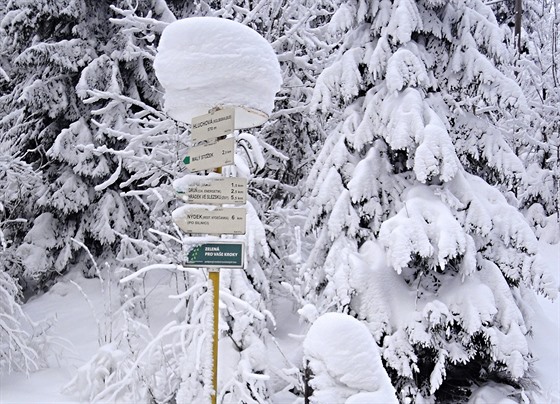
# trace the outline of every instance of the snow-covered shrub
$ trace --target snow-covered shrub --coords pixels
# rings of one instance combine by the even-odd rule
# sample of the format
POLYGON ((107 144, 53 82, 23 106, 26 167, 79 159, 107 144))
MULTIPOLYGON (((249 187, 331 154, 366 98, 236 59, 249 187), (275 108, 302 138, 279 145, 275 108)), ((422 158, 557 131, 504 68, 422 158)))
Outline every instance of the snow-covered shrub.
POLYGON ((105 389, 110 382, 112 378, 120 376, 114 373, 122 373, 130 364, 125 362, 127 358, 125 354, 114 346, 114 344, 108 344, 99 348, 96 354, 88 362, 77 369, 76 374, 70 382, 65 387, 65 392, 75 395, 82 400, 90 402, 94 401, 96 396, 105 389))
POLYGON ((21 236, 27 221, 23 216, 33 200, 32 196, 33 188, 38 182, 38 177, 28 164, 0 149, 0 370, 9 372, 16 371, 28 373, 37 370, 43 363, 40 347, 39 340, 34 338, 33 333, 40 328, 38 324, 34 325, 23 311, 21 305, 21 286, 18 282, 22 275, 22 265, 15 251, 14 245, 21 236))
POLYGON ((29 373, 39 369, 41 362, 41 358, 37 350, 37 346, 32 339, 31 334, 25 330, 30 328, 30 321, 23 312, 17 300, 20 292, 19 288, 15 281, 5 271, 0 271, 0 372, 5 371, 9 372, 16 371, 29 373))

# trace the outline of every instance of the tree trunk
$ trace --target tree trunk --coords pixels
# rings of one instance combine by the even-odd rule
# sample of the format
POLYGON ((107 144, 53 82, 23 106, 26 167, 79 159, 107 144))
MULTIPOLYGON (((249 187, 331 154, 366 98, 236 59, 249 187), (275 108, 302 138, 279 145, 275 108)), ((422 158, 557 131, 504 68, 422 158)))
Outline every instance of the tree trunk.
POLYGON ((304 386, 303 385, 304 400, 304 404, 310 404, 310 398, 313 394, 313 390, 309 383, 313 376, 313 373, 309 365, 309 361, 306 361, 306 364, 304 370, 303 376, 303 380, 304 386))
POLYGON ((515 37, 517 41, 517 48, 519 55, 521 52, 521 29, 522 15, 523 9, 522 4, 522 0, 515 0, 515 37))

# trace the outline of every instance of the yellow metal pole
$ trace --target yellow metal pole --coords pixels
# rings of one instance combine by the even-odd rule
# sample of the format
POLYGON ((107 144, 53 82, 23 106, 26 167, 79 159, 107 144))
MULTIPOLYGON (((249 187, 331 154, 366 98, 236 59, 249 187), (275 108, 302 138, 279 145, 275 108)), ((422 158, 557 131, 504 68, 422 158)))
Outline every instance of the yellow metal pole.
MULTIPOLYGON (((213 381, 212 379, 214 393, 212 396, 211 404, 217 404, 218 386, 217 380, 218 368, 218 350, 219 328, 219 297, 220 275, 218 269, 211 269, 209 273, 209 277, 212 284, 213 294, 213 377, 213 381)), ((222 174, 222 167, 219 167, 214 170, 217 173, 222 174)))
POLYGON ((213 366, 213 380, 212 380, 214 392, 212 396, 212 404, 217 404, 218 385, 217 384, 218 362, 218 341, 219 333, 218 335, 219 313, 219 293, 220 277, 219 270, 211 269, 209 273, 209 277, 212 284, 213 294, 213 366))

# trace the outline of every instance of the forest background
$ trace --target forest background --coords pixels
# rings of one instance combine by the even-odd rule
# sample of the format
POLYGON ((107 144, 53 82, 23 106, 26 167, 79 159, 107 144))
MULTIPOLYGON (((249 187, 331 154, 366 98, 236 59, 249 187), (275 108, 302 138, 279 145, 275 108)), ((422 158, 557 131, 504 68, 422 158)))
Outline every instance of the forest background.
POLYGON ((282 69, 283 85, 276 98, 275 111, 264 126, 236 135, 237 157, 228 174, 248 178, 247 270, 223 270, 220 330, 223 359, 218 396, 222 402, 265 403, 284 397, 307 402, 484 402, 495 396, 519 402, 554 401, 558 394, 542 388, 534 372, 536 357, 531 340, 544 338, 536 334, 537 294, 554 300, 558 293, 557 272, 559 232, 560 102, 558 51, 560 18, 554 1, 402 0, 280 0, 166 1, 0 0, 0 370, 4 376, 55 367, 71 348, 54 333, 56 318, 33 319, 22 309, 54 293, 64 297, 77 290, 91 303, 84 286, 94 277, 101 300, 95 306, 98 350, 76 369, 63 391, 84 401, 201 402, 209 397, 207 354, 209 308, 206 272, 181 267, 186 236, 172 223, 171 212, 181 205, 171 183, 186 173, 182 159, 189 149, 189 127, 167 117, 163 110, 163 93, 154 73, 153 62, 162 30, 174 20, 194 16, 214 16, 238 21, 256 30, 273 45, 282 69), (344 337, 353 338, 365 354, 350 361, 339 358, 344 337), (295 336, 286 335, 280 320, 297 326, 295 336), (343 340, 325 344, 323 335, 337 335, 343 340))

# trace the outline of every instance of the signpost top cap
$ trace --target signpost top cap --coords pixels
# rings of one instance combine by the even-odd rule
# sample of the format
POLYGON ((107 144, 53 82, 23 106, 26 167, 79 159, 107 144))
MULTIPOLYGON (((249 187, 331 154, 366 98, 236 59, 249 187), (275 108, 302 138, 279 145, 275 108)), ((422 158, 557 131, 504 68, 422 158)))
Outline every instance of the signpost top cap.
POLYGON ((190 124, 193 117, 204 114, 215 108, 231 107, 235 109, 235 128, 240 129, 262 125, 273 110, 275 94, 279 91, 282 81, 279 63, 274 51, 268 42, 254 30, 240 23, 221 18, 211 17, 192 17, 173 22, 166 27, 162 34, 154 64, 156 75, 165 90, 164 101, 164 109, 170 117, 190 124))

